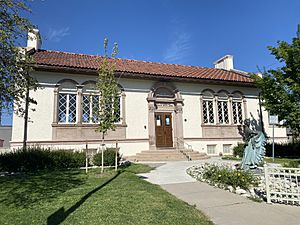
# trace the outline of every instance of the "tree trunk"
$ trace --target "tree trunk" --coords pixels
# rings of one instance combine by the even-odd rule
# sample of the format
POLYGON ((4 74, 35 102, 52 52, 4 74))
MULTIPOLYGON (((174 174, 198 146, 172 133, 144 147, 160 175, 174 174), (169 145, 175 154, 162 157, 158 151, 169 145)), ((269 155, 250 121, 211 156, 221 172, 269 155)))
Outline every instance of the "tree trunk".
POLYGON ((29 84, 27 84, 27 88, 25 102, 25 106, 24 123, 24 128, 23 145, 23 150, 26 150, 27 146, 27 138, 28 122, 28 116, 29 100, 29 84))

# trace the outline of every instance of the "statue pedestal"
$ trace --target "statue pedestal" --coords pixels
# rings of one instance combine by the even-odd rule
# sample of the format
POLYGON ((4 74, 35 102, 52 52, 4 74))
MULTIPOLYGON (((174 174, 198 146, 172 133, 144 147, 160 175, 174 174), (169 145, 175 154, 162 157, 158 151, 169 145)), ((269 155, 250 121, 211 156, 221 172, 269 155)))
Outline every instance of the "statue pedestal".
POLYGON ((253 175, 258 176, 264 175, 262 174, 264 173, 263 169, 262 169, 258 167, 254 169, 250 169, 247 171, 250 171, 253 175))

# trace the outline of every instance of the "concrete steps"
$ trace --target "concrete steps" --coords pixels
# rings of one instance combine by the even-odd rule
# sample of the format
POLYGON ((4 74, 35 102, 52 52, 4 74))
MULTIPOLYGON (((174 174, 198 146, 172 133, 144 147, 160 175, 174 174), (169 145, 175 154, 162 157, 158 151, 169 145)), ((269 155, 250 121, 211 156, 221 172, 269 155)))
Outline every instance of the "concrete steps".
POLYGON ((140 162, 145 161, 179 161, 196 160, 200 160, 210 158, 204 153, 200 153, 196 151, 185 149, 183 149, 179 151, 175 149, 171 148, 173 149, 168 149, 150 150, 146 150, 136 154, 135 156, 131 156, 126 158, 127 160, 140 162))
POLYGON ((186 161, 187 159, 183 154, 175 150, 157 150, 149 151, 151 150, 147 150, 145 151, 140 152, 142 153, 137 153, 135 157, 136 161, 186 161))
POLYGON ((192 161, 197 160, 201 160, 211 158, 205 153, 201 153, 197 151, 195 151, 191 149, 182 149, 181 151, 186 157, 192 161))

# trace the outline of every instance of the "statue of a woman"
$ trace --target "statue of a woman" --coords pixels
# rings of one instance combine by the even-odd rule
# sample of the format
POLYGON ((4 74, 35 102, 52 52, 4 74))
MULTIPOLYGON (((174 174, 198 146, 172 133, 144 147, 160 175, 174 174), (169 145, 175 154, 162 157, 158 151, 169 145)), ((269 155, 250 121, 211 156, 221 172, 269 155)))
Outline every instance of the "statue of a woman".
POLYGON ((251 130, 250 125, 250 119, 245 119, 243 129, 242 133, 243 139, 245 143, 244 148, 244 153, 242 161, 240 168, 245 170, 254 169, 263 161, 263 158, 265 154, 265 149, 264 147, 266 138, 263 133, 264 132, 251 130))

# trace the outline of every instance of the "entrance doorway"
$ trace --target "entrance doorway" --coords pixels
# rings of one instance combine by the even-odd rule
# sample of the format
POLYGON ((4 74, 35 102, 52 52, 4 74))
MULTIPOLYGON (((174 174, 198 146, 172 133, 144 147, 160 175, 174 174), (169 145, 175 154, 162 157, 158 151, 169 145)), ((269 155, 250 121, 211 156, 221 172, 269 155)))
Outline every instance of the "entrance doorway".
POLYGON ((172 115, 171 113, 161 112, 159 113, 155 113, 155 122, 156 142, 156 146, 159 147, 173 147, 172 128, 172 115))

